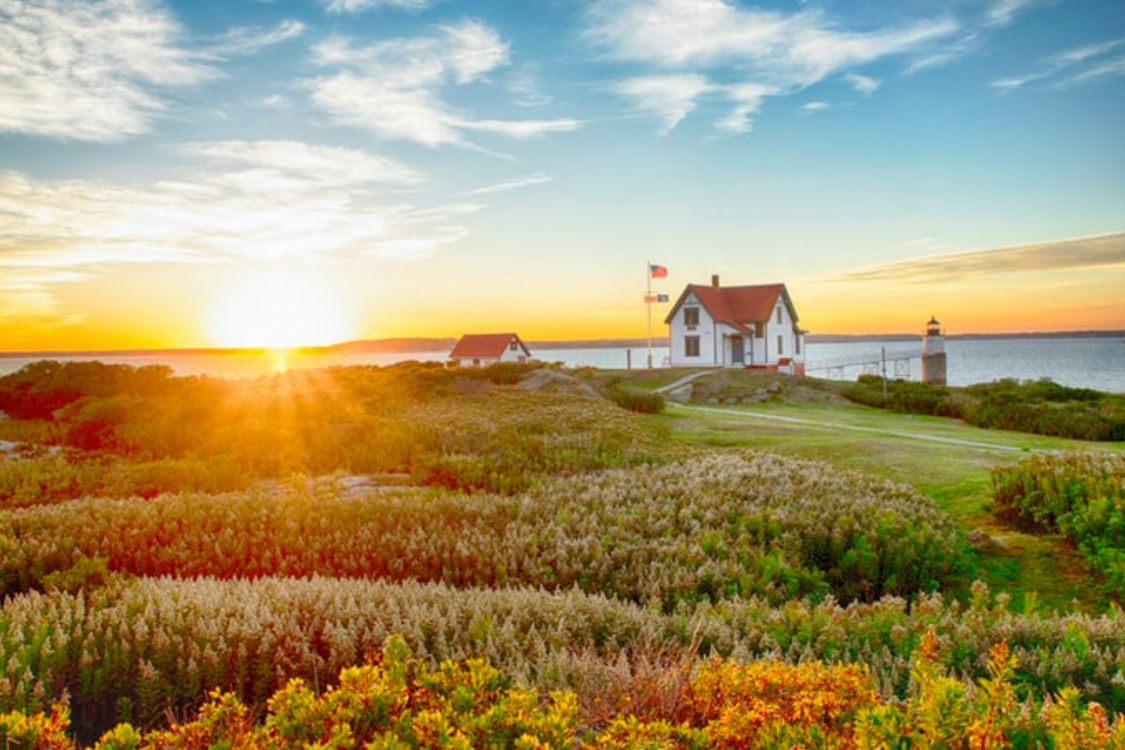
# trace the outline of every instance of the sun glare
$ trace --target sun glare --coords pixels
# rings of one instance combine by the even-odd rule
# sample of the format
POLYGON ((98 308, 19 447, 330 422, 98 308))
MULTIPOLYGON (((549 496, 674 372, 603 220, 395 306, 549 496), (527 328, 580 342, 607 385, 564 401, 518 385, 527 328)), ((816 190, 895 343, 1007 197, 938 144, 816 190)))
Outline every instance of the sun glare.
POLYGON ((248 276, 230 286, 217 296, 212 305, 208 329, 211 339, 219 346, 257 348, 275 350, 333 344, 352 337, 352 324, 341 298, 328 284, 315 278, 290 271, 273 271, 248 276))

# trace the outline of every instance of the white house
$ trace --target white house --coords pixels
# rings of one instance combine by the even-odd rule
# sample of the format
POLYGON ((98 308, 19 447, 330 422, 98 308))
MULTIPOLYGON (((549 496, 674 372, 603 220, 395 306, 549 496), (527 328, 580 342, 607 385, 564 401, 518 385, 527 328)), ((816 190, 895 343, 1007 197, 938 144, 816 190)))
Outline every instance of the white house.
POLYGON ((516 333, 500 333, 498 334, 464 334, 449 354, 450 361, 460 366, 482 366, 502 362, 524 362, 531 358, 531 353, 516 333))
POLYGON ((721 287, 717 275, 712 277, 711 285, 688 284, 664 322, 670 327, 670 363, 674 366, 739 366, 780 371, 803 375, 805 359, 804 331, 799 328, 797 312, 784 284, 721 287))

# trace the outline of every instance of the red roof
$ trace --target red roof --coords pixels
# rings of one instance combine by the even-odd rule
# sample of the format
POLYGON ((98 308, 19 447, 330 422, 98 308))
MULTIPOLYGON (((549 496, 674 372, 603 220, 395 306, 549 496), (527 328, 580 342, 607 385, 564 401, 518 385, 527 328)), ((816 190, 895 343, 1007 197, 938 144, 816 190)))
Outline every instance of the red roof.
POLYGON ((526 356, 530 356, 530 352, 515 333, 499 333, 495 334, 467 334, 462 336, 449 355, 451 359, 500 358, 508 349, 510 344, 514 339, 523 350, 526 356))
POLYGON ((747 332, 745 324, 767 321, 771 316, 779 298, 783 299, 795 324, 798 319, 784 284, 772 284, 724 287, 716 287, 709 285, 689 284, 664 322, 670 323, 672 318, 689 293, 694 295, 707 310, 713 319, 747 332))

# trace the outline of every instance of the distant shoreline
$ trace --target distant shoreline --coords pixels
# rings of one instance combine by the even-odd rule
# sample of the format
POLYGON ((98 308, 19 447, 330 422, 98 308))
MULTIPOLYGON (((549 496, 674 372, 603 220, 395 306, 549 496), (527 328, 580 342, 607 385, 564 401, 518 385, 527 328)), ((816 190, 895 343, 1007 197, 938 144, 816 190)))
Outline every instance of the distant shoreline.
MULTIPOLYGON (((155 349, 0 351, 0 358, 15 358, 84 357, 93 356, 116 357, 157 356, 252 356, 270 352, 270 348, 165 348, 155 349)), ((324 347, 301 347, 293 350, 306 355, 327 355, 357 353, 405 354, 419 352, 435 352, 451 349, 456 340, 452 338, 395 338, 353 341, 324 347)), ((949 335, 946 340, 960 340, 1101 338, 1110 339, 1125 338, 1125 330, 1060 332, 976 333, 949 335)), ((552 340, 526 342, 532 350, 642 348, 647 346, 647 339, 617 338, 613 339, 552 340)), ((910 341, 921 341, 921 335, 906 333, 885 334, 811 334, 806 336, 807 343, 828 343, 910 341)), ((652 345, 657 348, 668 346, 668 338, 653 338, 652 345)))

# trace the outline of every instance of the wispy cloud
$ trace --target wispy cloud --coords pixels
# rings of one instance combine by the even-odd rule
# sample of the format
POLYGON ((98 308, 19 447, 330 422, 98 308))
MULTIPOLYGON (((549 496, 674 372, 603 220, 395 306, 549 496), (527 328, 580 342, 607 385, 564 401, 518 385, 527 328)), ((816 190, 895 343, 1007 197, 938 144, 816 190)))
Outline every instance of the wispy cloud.
POLYGON ((507 77, 505 83, 506 87, 513 98, 513 103, 522 107, 536 107, 548 104, 552 101, 552 97, 543 91, 536 63, 525 63, 507 77))
POLYGON ((1056 88, 1068 88, 1106 77, 1125 76, 1125 56, 1101 62, 1061 80, 1056 84, 1056 88))
POLYGON ((526 177, 509 180, 482 187, 460 192, 457 196, 467 197, 499 193, 515 190, 526 187, 548 183, 553 179, 545 173, 537 173, 526 177))
POLYGON ((275 171, 279 176, 337 186, 357 186, 372 183, 398 185, 416 184, 426 180, 424 176, 400 162, 361 150, 293 141, 260 140, 256 141, 217 141, 186 145, 183 150, 220 164, 235 165, 275 171))
POLYGON ((355 13, 374 9, 389 8, 414 11, 426 9, 432 4, 432 0, 323 0, 323 4, 330 13, 355 13))
POLYGON ((1017 15, 1026 9, 1042 1, 1040 0, 994 0, 985 11, 986 26, 1007 26, 1014 22, 1017 15))
POLYGON ((253 54, 267 47, 300 37, 306 31, 306 24, 297 20, 285 20, 270 28, 250 27, 235 27, 228 30, 214 43, 205 48, 208 54, 221 58, 253 54))
POLYGON ((696 106, 697 99, 702 95, 715 89, 705 76, 694 74, 672 74, 635 77, 621 82, 617 87, 618 93, 629 99, 637 110, 658 117, 661 121, 660 134, 666 134, 676 127, 696 106))
POLYGON ((811 113, 823 112, 831 107, 829 103, 822 101, 811 101, 802 105, 802 110, 811 113))
POLYGON ((745 133, 764 96, 793 93, 833 75, 891 55, 909 54, 957 31, 960 25, 951 18, 923 19, 911 24, 872 31, 847 31, 816 10, 788 12, 741 7, 727 0, 594 0, 587 9, 587 37, 615 60, 653 65, 655 72, 623 81, 618 90, 636 100, 641 109, 661 117, 663 133, 675 127, 694 107, 699 96, 711 92, 723 93, 733 104, 733 110, 717 123, 720 130, 745 133), (651 84, 663 79, 680 84, 661 98, 651 84), (716 83, 720 78, 728 82, 732 77, 742 80, 741 84, 716 83))
POLYGON ((954 281, 1009 273, 1026 272, 1061 271, 1072 269, 1125 265, 1125 232, 1073 238, 991 249, 926 257, 850 271, 831 277, 829 281, 848 282, 931 283, 954 281))
POLYGON ((1035 69, 1024 74, 995 80, 991 83, 992 87, 1002 92, 1010 92, 1035 82, 1051 80, 1051 88, 1065 88, 1107 76, 1125 74, 1125 58, 1104 59, 1106 55, 1125 43, 1124 37, 1062 50, 1043 58, 1035 69), (1092 64, 1083 69, 1088 62, 1092 64))
POLYGON ((0 172, 0 295, 5 301, 2 318, 53 313, 53 286, 100 273, 120 264, 169 262, 210 263, 240 260, 308 260, 366 256, 407 260, 432 253, 440 245, 460 239, 468 233, 459 218, 485 207, 479 203, 418 207, 387 193, 424 178, 403 165, 365 151, 287 141, 220 141, 181 146, 202 166, 188 175, 146 184, 120 184, 88 180, 43 181, 18 172, 0 172))
POLYGON ((313 102, 340 124, 363 128, 383 138, 415 141, 428 146, 471 145, 464 137, 465 131, 478 131, 518 138, 574 130, 583 124, 573 119, 503 120, 478 118, 455 109, 442 98, 444 88, 486 81, 486 75, 509 62, 509 47, 494 29, 478 21, 465 21, 459 24, 440 26, 433 35, 387 40, 360 47, 345 38, 333 38, 314 47, 314 62, 325 68, 335 69, 331 74, 302 81, 313 102))
POLYGON ((856 73, 847 73, 842 78, 858 93, 864 96, 871 96, 881 85, 881 81, 872 77, 856 73))
POLYGON ((180 87, 195 85, 218 74, 216 70, 183 44, 181 29, 173 17, 152 0, 0 0, 0 117, 0 131, 88 141, 112 141, 149 131, 153 121, 167 106, 160 92, 180 87))

